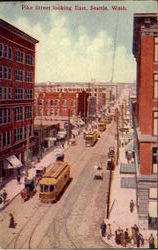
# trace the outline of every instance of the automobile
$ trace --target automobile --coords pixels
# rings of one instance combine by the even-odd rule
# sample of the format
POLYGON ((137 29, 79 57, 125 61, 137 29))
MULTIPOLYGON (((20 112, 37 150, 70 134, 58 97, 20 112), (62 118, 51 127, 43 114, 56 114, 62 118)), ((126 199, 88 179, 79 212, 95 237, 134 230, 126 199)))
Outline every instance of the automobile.
POLYGON ((103 170, 102 166, 98 165, 95 165, 94 168, 94 179, 101 179, 102 181, 103 177, 103 170))

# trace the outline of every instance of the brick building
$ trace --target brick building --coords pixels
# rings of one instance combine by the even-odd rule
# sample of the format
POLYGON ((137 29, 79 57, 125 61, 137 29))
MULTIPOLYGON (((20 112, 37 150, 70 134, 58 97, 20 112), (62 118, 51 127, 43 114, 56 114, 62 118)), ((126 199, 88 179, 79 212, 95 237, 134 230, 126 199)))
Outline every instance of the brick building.
POLYGON ((158 21, 156 13, 150 14, 134 14, 134 25, 133 48, 133 53, 136 59, 137 67, 137 97, 136 112, 137 142, 138 149, 137 162, 138 166, 137 177, 137 194, 139 218, 141 222, 143 227, 155 227, 157 222, 157 182, 158 144, 158 21))
POLYGON ((85 91, 79 92, 49 92, 49 90, 46 86, 46 88, 42 88, 42 91, 38 90, 37 92, 36 90, 35 107, 35 113, 36 117, 41 117, 41 115, 43 119, 54 120, 68 120, 68 116, 70 115, 70 117, 75 117, 79 116, 83 118, 87 116, 87 101, 88 95, 85 91))
POLYGON ((26 146, 27 144, 31 151, 34 144, 33 128, 34 116, 34 93, 35 71, 35 45, 38 41, 0 18, 0 173, 1 181, 11 176, 15 173, 14 169, 20 168, 25 161, 27 156, 26 151, 26 146))

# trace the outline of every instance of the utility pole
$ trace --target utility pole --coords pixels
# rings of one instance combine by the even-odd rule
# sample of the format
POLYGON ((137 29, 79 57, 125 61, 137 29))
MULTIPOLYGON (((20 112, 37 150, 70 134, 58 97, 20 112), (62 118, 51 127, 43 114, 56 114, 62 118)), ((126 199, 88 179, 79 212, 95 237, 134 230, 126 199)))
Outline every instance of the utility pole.
POLYGON ((68 109, 68 144, 71 136, 71 128, 70 125, 71 127, 70 120, 70 109, 68 109))
POLYGON ((27 125, 26 128, 26 157, 25 172, 26 181, 28 177, 28 173, 29 161, 29 143, 30 145, 29 140, 29 125, 27 125))
POLYGON ((119 153, 119 110, 116 108, 115 112, 116 110, 116 120, 117 132, 116 136, 117 142, 117 153, 116 160, 116 164, 118 167, 119 153))

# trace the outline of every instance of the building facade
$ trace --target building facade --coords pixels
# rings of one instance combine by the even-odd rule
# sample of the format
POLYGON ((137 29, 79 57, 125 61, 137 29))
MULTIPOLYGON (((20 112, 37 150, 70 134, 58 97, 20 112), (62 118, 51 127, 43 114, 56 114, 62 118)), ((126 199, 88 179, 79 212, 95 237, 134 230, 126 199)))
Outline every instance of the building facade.
POLYGON ((137 161, 138 165, 137 178, 137 194, 139 218, 141 223, 143 227, 155 227, 157 222, 157 175, 158 153, 158 80, 158 21, 156 13, 149 14, 134 14, 134 25, 133 48, 133 53, 136 59, 137 67, 137 94, 136 115, 136 119, 138 150, 137 161))
POLYGON ((20 168, 26 162, 27 152, 27 145, 31 151, 34 143, 33 129, 34 115, 34 93, 35 71, 35 45, 38 41, 0 18, 0 173, 1 181, 13 175, 15 168, 20 168))
POLYGON ((49 91, 49 88, 43 88, 42 91, 38 90, 38 93, 36 90, 35 107, 35 112, 36 118, 41 116, 43 120, 63 120, 67 121, 68 120, 68 116, 72 117, 76 117, 78 116, 84 119, 87 115, 87 101, 88 95, 89 94, 84 91, 80 92, 57 92, 49 91))

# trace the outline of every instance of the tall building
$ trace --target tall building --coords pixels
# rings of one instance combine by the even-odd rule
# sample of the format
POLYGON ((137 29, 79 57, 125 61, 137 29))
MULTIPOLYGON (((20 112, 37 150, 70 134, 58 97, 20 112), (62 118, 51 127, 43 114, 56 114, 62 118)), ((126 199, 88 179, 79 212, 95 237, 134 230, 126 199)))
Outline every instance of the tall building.
POLYGON ((26 163, 27 151, 27 147, 31 151, 34 144, 33 128, 34 118, 34 93, 35 71, 35 45, 38 41, 12 25, 1 19, 0 20, 0 177, 2 181, 10 177, 21 167, 26 163))
POLYGON ((156 227, 157 219, 157 175, 158 153, 158 21, 156 13, 146 14, 134 14, 134 22, 133 45, 133 53, 136 59, 137 67, 137 93, 136 116, 138 149, 137 162, 138 166, 137 173, 137 195, 139 219, 142 227, 151 228, 156 227))
POLYGON ((42 91, 38 90, 38 93, 36 90, 35 111, 36 118, 41 117, 46 120, 63 120, 67 121, 68 120, 68 116, 73 117, 81 116, 79 117, 84 118, 87 116, 87 101, 88 95, 85 91, 79 92, 49 92, 49 88, 43 88, 42 91))

